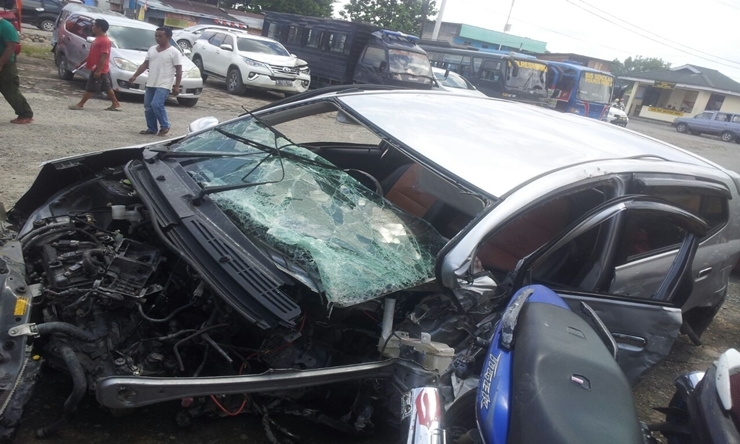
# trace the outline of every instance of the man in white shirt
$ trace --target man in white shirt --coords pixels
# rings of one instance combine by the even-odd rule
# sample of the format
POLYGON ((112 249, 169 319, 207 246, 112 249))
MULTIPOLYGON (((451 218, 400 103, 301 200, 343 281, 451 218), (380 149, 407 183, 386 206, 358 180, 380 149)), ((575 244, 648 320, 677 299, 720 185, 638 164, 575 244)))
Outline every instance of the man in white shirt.
POLYGON ((149 70, 145 93, 144 102, 147 129, 140 132, 140 134, 156 134, 163 136, 169 132, 170 126, 164 104, 171 90, 174 97, 179 94, 182 75, 182 55, 179 50, 171 45, 172 30, 168 28, 158 28, 155 32, 155 39, 157 44, 149 49, 145 61, 128 81, 133 84, 137 77, 147 69, 149 70))

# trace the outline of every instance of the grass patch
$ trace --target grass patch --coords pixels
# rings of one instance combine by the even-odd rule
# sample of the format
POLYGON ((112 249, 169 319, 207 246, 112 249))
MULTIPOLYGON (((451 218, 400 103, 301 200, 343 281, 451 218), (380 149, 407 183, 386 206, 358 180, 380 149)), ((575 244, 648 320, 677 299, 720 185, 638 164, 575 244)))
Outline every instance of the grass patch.
POLYGON ((27 43, 21 43, 21 54, 29 57, 45 59, 52 59, 54 54, 50 52, 50 47, 46 45, 35 45, 27 43))

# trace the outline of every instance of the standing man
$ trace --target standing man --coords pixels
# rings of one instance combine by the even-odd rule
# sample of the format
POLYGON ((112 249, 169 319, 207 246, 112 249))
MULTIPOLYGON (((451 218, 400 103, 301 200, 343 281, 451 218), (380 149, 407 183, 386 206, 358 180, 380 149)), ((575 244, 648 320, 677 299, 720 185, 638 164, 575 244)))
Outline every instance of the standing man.
POLYGON ((11 123, 18 124, 27 124, 33 122, 33 113, 28 103, 20 91, 20 82, 15 61, 15 51, 19 41, 19 36, 14 26, 8 21, 0 17, 0 92, 11 106, 17 115, 16 119, 11 120, 11 123))
POLYGON ((149 71, 144 100, 145 114, 147 129, 140 132, 140 134, 156 134, 163 136, 169 132, 170 126, 164 104, 171 87, 173 96, 179 95, 182 75, 182 63, 180 51, 171 45, 172 30, 168 28, 158 28, 155 32, 155 39, 157 44, 149 49, 145 61, 128 81, 134 83, 137 77, 148 68, 149 71), (159 130, 156 129, 159 122, 159 130))
POLYGON ((108 22, 103 19, 97 19, 93 21, 92 30, 95 39, 89 51, 87 58, 77 66, 78 70, 84 63, 86 68, 90 71, 85 91, 79 103, 68 107, 72 110, 82 110, 86 102, 96 93, 105 90, 112 105, 105 110, 112 111, 120 111, 120 104, 116 98, 112 87, 112 83, 109 71, 109 61, 111 46, 111 42, 107 36, 106 33, 109 28, 108 22))

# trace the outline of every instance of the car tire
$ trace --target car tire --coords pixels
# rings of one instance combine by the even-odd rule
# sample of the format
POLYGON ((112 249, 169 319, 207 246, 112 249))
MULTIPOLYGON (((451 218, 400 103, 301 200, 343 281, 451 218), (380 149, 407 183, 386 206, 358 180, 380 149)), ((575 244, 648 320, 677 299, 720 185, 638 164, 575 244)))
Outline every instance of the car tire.
POLYGON ((177 100, 178 104, 185 107, 191 107, 195 106, 199 99, 197 98, 182 98, 178 97, 177 100))
POLYGON ((40 23, 38 24, 38 28, 44 31, 51 32, 54 30, 55 22, 53 19, 42 19, 40 23))
POLYGON ((736 136, 732 132, 726 131, 722 133, 721 133, 720 137, 722 141, 727 142, 732 142, 735 140, 736 136))
POLYGON ((63 80, 72 80, 74 77, 74 73, 68 69, 68 61, 64 55, 60 55, 57 64, 58 68, 58 76, 63 80))
POLYGON ((686 133, 688 130, 688 125, 684 123, 679 123, 678 125, 677 123, 676 130, 680 133, 686 133))
POLYGON ((192 60, 195 66, 199 69, 201 73, 201 77, 204 83, 207 79, 209 75, 205 74, 204 68, 202 60, 200 56, 193 56, 192 60))
POLYGON ((185 39, 182 39, 177 41, 178 46, 184 51, 185 50, 190 50, 192 49, 192 45, 189 41, 185 39))
POLYGON ((231 94, 237 95, 241 95, 246 92, 246 88, 242 80, 241 71, 237 68, 231 67, 228 72, 226 79, 226 87, 227 91, 231 94))

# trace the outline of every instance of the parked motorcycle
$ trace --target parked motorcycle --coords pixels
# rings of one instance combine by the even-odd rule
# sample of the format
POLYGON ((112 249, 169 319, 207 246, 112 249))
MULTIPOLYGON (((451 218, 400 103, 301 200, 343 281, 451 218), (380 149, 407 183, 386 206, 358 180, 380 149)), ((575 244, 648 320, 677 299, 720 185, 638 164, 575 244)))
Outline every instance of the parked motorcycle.
POLYGON ((617 363, 617 344, 594 311, 582 302, 581 308, 594 327, 572 311, 556 293, 544 286, 532 285, 521 289, 510 302, 495 330, 490 345, 480 338, 477 344, 487 350, 477 387, 457 397, 445 412, 440 392, 430 387, 412 390, 405 399, 406 429, 409 435, 407 443, 428 444, 447 442, 459 444, 574 443, 656 443, 646 426, 639 422, 630 385, 617 363))
POLYGON ((657 409, 666 415, 666 422, 650 425, 650 430, 659 431, 666 437, 669 444, 717 444, 740 443, 740 433, 737 425, 740 420, 740 352, 734 349, 729 349, 704 372, 696 371, 679 376, 675 381, 676 391, 667 408, 657 409))

